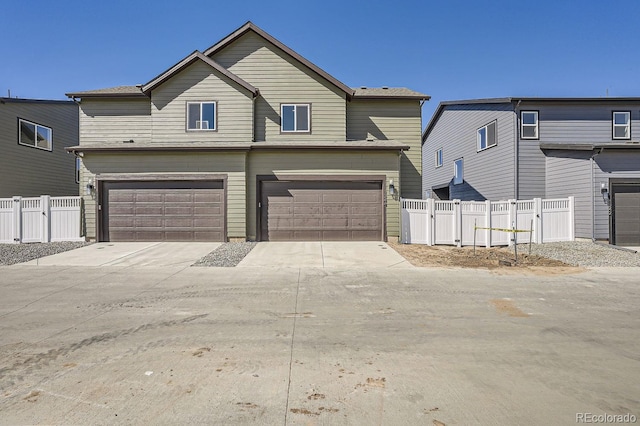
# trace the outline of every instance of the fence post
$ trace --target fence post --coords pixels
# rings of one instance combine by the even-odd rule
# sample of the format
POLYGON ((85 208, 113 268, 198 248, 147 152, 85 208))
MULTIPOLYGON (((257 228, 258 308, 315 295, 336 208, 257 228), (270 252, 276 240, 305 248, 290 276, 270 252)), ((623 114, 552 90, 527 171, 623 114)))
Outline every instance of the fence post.
POLYGON ((427 200, 427 232, 426 239, 429 246, 435 245, 434 228, 435 230, 435 199, 431 198, 427 200))
POLYGON ((50 242, 50 195, 41 195, 40 200, 41 220, 41 224, 40 228, 41 232, 40 239, 42 243, 50 242))
POLYGON ((543 219, 542 208, 542 198, 534 198, 534 225, 533 242, 539 244, 543 243, 543 239, 542 230, 543 228, 542 223, 543 219))
POLYGON ((17 244, 21 242, 22 232, 22 214, 21 209, 22 205, 20 196, 13 196, 13 212, 12 223, 13 227, 12 231, 13 239, 13 243, 17 244))
MULTIPOLYGON (((489 200, 485 200, 486 209, 485 220, 485 227, 487 228, 491 228, 492 227, 491 220, 491 201, 489 200)), ((486 248, 490 248, 491 246, 491 230, 486 228, 485 232, 486 233, 485 244, 486 248)))
POLYGON ((574 241, 575 239, 575 197, 570 195, 569 200, 569 223, 570 237, 570 241, 574 241))
POLYGON ((462 238, 461 232, 462 230, 462 210, 460 204, 461 200, 454 200, 454 209, 453 213, 454 219, 454 244, 458 247, 462 246, 461 242, 462 238))
MULTIPOLYGON (((517 200, 511 199, 509 201, 509 224, 512 229, 516 229, 517 223, 517 200)), ((509 240, 509 246, 516 244, 516 232, 510 232, 511 236, 509 240)))

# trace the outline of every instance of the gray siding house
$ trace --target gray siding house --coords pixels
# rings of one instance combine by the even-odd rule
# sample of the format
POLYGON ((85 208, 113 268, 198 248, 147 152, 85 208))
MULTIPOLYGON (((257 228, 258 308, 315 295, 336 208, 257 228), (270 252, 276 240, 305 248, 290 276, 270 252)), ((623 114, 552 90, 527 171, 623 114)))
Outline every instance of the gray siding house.
POLYGON ((399 237, 399 196, 419 197, 421 193, 421 105, 429 96, 404 88, 350 88, 252 23, 248 22, 209 48, 193 52, 145 84, 67 93, 80 104, 80 144, 68 149, 82 160, 80 188, 84 195, 87 237, 101 241, 356 240, 382 240, 399 237))
POLYGON ((61 196, 78 195, 78 188, 74 156, 66 152, 65 148, 79 144, 78 107, 74 102, 68 101, 38 100, 11 98, 0 98, 0 146, 2 150, 0 157, 0 198, 8 198, 14 196, 37 196, 42 195, 61 196))
POLYGON ((423 168, 423 196, 439 199, 488 200, 575 197, 576 217, 575 237, 606 240, 619 245, 640 245, 640 98, 492 98, 441 102, 422 136, 423 168))

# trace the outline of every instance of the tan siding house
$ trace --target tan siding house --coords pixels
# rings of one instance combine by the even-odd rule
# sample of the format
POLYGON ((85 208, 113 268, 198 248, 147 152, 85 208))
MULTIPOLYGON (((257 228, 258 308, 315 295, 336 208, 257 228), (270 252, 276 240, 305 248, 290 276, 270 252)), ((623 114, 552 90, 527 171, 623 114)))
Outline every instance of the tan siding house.
POLYGON ((74 102, 19 99, 13 98, 0 98, 0 146, 2 150, 0 157, 0 198, 8 198, 14 196, 30 197, 43 195, 60 196, 78 195, 78 184, 76 183, 75 158, 64 149, 78 144, 78 107, 74 102))
POLYGON ((101 241, 356 240, 388 240, 399 236, 399 197, 419 197, 421 178, 421 105, 429 96, 406 89, 351 89, 250 22, 201 53, 197 50, 146 84, 72 93, 67 95, 80 101, 80 145, 68 149, 83 160, 81 192, 85 194, 87 236, 101 241))

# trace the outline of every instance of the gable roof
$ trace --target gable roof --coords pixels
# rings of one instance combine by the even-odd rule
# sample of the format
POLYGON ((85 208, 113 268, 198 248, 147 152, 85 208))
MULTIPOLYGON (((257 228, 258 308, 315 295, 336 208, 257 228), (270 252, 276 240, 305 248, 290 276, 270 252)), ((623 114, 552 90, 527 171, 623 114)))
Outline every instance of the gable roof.
POLYGON ((502 98, 486 98, 462 100, 446 101, 440 102, 437 108, 424 131, 422 137, 422 145, 435 125, 443 111, 447 106, 460 105, 489 104, 499 104, 523 102, 556 103, 594 103, 598 102, 605 103, 640 102, 640 97, 568 97, 564 98, 560 97, 504 97, 502 98))
POLYGON ((231 44, 249 31, 253 32, 275 46, 318 75, 347 94, 348 98, 353 95, 353 89, 344 84, 284 44, 257 26, 250 21, 248 22, 217 43, 205 50, 203 55, 210 56, 218 52, 231 44))
POLYGON ((202 61, 236 83, 249 91, 255 96, 258 94, 258 89, 220 65, 212 59, 204 55, 200 52, 196 50, 182 60, 141 87, 142 92, 149 95, 149 92, 169 79, 177 73, 198 60, 202 61))

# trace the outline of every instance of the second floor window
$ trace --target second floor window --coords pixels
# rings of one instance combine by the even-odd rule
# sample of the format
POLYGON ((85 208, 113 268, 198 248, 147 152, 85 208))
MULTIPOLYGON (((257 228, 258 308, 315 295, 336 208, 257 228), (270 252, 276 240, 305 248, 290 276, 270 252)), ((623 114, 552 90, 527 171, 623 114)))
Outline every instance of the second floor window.
POLYGON ((496 129, 496 121, 494 121, 486 125, 477 130, 477 151, 480 151, 496 145, 497 144, 496 129))
POLYGON ((49 151, 52 151, 52 129, 48 127, 25 120, 19 118, 19 137, 18 142, 19 144, 33 147, 49 151))
POLYGON ((435 156, 435 167, 438 168, 442 166, 443 164, 443 149, 441 148, 437 150, 435 156))
POLYGON ((216 130, 216 102, 187 102, 187 130, 216 130))
POLYGON ((281 132, 310 132, 310 104, 281 104, 281 132))
POLYGON ((630 112, 626 111, 627 112, 613 112, 613 139, 631 139, 631 130, 630 126, 631 122, 630 117, 630 112))
POLYGON ((538 111, 521 111, 521 139, 539 139, 538 132, 538 111))

